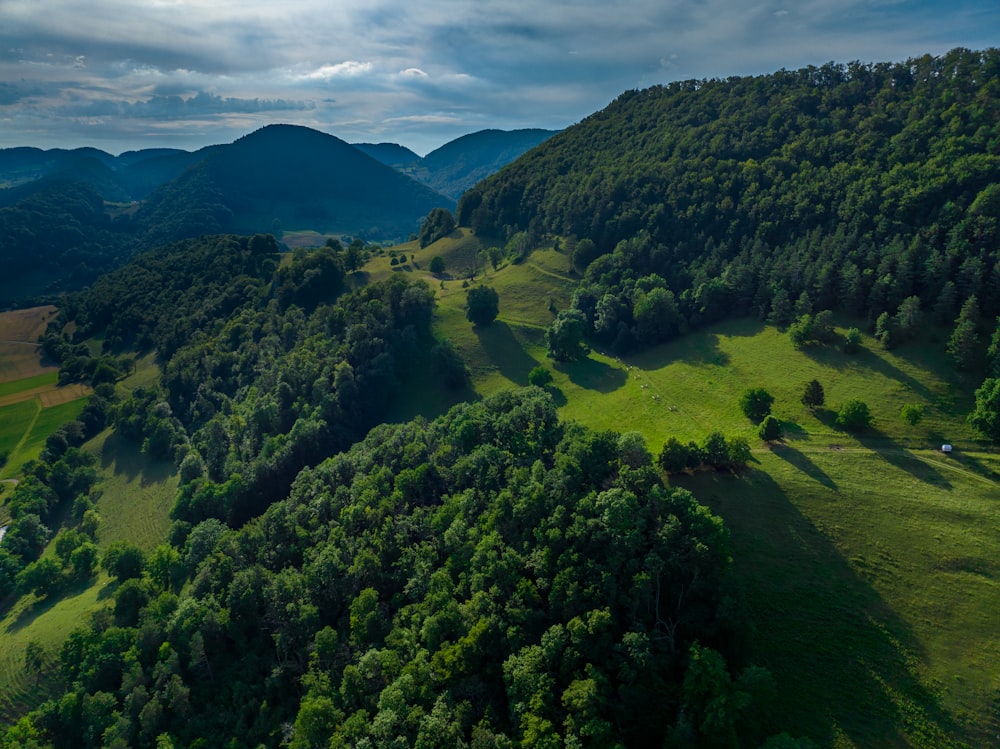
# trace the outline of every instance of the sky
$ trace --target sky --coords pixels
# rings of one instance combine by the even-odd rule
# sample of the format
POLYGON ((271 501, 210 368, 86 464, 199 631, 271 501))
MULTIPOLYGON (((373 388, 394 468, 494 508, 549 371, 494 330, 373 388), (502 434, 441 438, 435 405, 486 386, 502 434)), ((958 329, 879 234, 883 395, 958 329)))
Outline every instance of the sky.
POLYGON ((114 154, 140 148, 171 147, 189 150, 233 140, 272 122, 306 125, 351 142, 394 142, 424 154, 459 136, 484 129, 565 128, 604 107, 623 91, 679 80, 760 74, 828 63, 899 61, 960 47, 979 49, 1000 46, 1000 0, 454 0, 0 0, 0 147, 97 147, 114 154))

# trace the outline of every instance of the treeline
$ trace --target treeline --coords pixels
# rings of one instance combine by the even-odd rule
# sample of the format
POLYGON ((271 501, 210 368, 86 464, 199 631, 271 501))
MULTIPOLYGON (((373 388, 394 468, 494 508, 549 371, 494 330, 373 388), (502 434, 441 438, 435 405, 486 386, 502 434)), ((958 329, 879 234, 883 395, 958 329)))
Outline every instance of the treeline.
POLYGON ((430 331, 434 296, 424 283, 410 283, 399 277, 343 295, 350 252, 335 245, 295 253, 279 267, 276 242, 269 234, 250 237, 219 236, 188 240, 142 256, 94 284, 87 292, 71 297, 44 340, 48 351, 62 360, 61 378, 77 372, 105 372, 125 366, 113 353, 128 347, 155 349, 164 375, 157 386, 138 389, 114 410, 118 431, 141 445, 147 456, 174 460, 180 468, 182 485, 173 516, 195 523, 213 517, 236 526, 261 513, 272 502, 285 497, 298 470, 349 446, 383 418, 407 366, 434 366, 435 346, 430 331), (76 323, 75 340, 104 332, 105 355, 88 359, 80 347, 58 332, 69 319, 76 323))
POLYGON ((730 315, 752 315, 788 324, 796 303, 804 294, 811 311, 840 310, 875 322, 884 312, 894 316, 907 298, 918 295, 926 310, 951 323, 966 300, 975 295, 984 319, 994 320, 1000 309, 1000 50, 955 50, 941 57, 927 56, 898 63, 827 65, 757 77, 682 82, 623 94, 609 107, 566 130, 465 194, 458 208, 458 223, 488 234, 526 232, 534 244, 549 236, 569 237, 573 261, 584 277, 576 307, 586 313, 591 336, 622 351, 655 343, 730 315))
POLYGON ((773 730, 769 705, 775 690, 768 672, 745 663, 745 636, 738 601, 726 580, 731 557, 724 525, 685 490, 664 488, 641 439, 560 423, 547 393, 533 387, 458 406, 435 421, 379 426, 362 442, 298 476, 290 495, 236 532, 213 518, 190 525, 179 520, 172 529, 173 552, 125 565, 123 547, 106 566, 120 578, 113 605, 69 637, 59 659, 67 690, 10 728, 3 746, 45 745, 93 747, 238 746, 342 747, 353 746, 756 746, 773 730))
POLYGON ((94 487, 97 476, 94 455, 80 448, 84 442, 104 429, 114 410, 115 395, 113 386, 105 384, 98 386, 77 419, 62 426, 47 438, 39 459, 25 464, 22 476, 6 500, 5 508, 10 517, 0 550, 0 602, 13 593, 34 593, 42 597, 59 593, 68 583, 87 581, 95 571, 98 559, 96 536, 99 518, 94 507, 94 487), (65 526, 55 537, 55 556, 41 557, 59 525, 65 526))

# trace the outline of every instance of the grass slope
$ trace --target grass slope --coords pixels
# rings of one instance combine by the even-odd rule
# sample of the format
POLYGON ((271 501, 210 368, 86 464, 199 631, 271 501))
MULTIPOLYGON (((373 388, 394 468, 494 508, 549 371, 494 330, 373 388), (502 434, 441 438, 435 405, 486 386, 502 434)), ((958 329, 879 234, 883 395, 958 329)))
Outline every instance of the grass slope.
MULTIPOLYGON (((0 620, 0 724, 8 724, 46 698, 59 694, 57 657, 63 641, 73 629, 87 621, 92 613, 110 602, 112 590, 108 577, 102 573, 86 585, 81 585, 52 600, 27 596, 17 600, 0 620), (46 654, 46 663, 41 679, 27 672, 24 665, 25 646, 33 640, 41 644, 46 654)), ((178 487, 178 476, 171 461, 150 461, 142 455, 138 446, 106 430, 84 446, 98 457, 97 508, 101 518, 96 541, 102 550, 115 541, 126 540, 148 551, 166 540, 170 522, 169 513, 178 487)), ((36 399, 0 409, 0 416, 15 408, 31 408, 37 410, 38 418, 20 449, 18 458, 27 453, 37 454, 49 433, 63 423, 76 417, 85 402, 81 400, 41 410, 36 399)), ((134 373, 118 384, 123 393, 155 382, 159 375, 154 355, 148 355, 139 359, 134 373)), ((0 449, 3 449, 8 421, 0 418, 0 449)), ((44 555, 55 554, 51 542, 44 555)))
POLYGON ((106 604, 108 598, 107 577, 102 575, 87 586, 75 588, 55 600, 37 600, 32 595, 20 599, 0 620, 0 725, 10 725, 22 714, 47 698, 60 695, 63 689, 58 676, 58 654, 63 642, 73 629, 85 622, 93 611, 106 604), (40 678, 25 668, 25 648, 30 641, 36 641, 41 645, 45 654, 45 664, 40 678))
POLYGON ((142 455, 139 446, 107 430, 90 442, 88 446, 98 456, 101 473, 101 496, 96 505, 101 517, 97 540, 102 548, 115 541, 126 540, 147 551, 165 542, 170 524, 169 513, 178 489, 178 475, 172 461, 152 461, 142 455))
POLYGON ((13 441, 7 462, 0 470, 0 479, 16 477, 25 463, 39 456, 47 438, 62 425, 77 418, 86 404, 86 398, 80 398, 46 407, 40 397, 35 397, 30 400, 19 402, 0 408, 0 451, 13 441))
MULTIPOLYGON (((975 384, 954 373, 939 341, 917 342, 887 353, 868 337, 861 352, 850 357, 834 346, 795 350, 785 333, 752 320, 733 320, 624 360, 594 352, 582 362, 562 364, 546 359, 543 332, 555 308, 567 307, 573 286, 565 255, 549 250, 476 279, 499 290, 501 315, 491 327, 475 328, 464 317, 465 290, 457 281, 432 279, 439 300, 436 333, 453 341, 471 367, 475 396, 526 383, 529 370, 540 363, 554 372, 553 392, 563 416, 599 429, 642 431, 655 454, 668 436, 699 441, 712 429, 749 438, 756 463, 743 475, 699 474, 670 480, 689 487, 723 517, 732 533, 736 574, 754 630, 754 657, 778 677, 781 720, 794 733, 808 736, 825 748, 986 746, 1000 731, 1000 621, 997 604, 1000 581, 1000 454, 983 444, 965 421, 975 384), (786 439, 772 448, 761 442, 738 406, 742 390, 759 385, 775 395, 774 413, 784 424, 786 439), (856 397, 867 402, 875 418, 874 430, 855 436, 835 429, 835 411, 843 401, 856 397), (799 403, 804 384, 815 377, 825 386, 826 406, 813 412, 799 403), (903 404, 921 405, 925 418, 913 427, 899 417, 903 404), (950 457, 937 451, 943 441, 957 447, 950 457)), ((454 236, 416 253, 416 267, 394 271, 418 273, 435 253, 447 258, 468 237, 454 236)), ((366 271, 389 273, 388 258, 379 258, 366 271)))

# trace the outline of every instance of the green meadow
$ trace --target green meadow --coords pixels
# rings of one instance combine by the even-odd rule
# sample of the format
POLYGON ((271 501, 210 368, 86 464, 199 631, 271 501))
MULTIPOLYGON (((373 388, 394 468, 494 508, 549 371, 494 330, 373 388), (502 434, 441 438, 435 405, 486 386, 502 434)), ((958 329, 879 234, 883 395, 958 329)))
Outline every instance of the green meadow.
MULTIPOLYGON (((749 629, 752 660, 769 668, 778 682, 777 721, 792 734, 809 737, 822 747, 975 747, 988 745, 1000 731, 1000 482, 1000 456, 965 423, 975 385, 952 370, 939 340, 919 340, 888 353, 866 336, 861 352, 850 356, 834 345, 795 349, 784 332, 752 320, 731 320, 631 357, 620 358, 594 350, 580 362, 556 363, 546 357, 544 333, 556 310, 568 308, 576 281, 565 254, 549 247, 518 264, 480 265, 474 282, 464 277, 484 245, 461 229, 424 250, 414 243, 395 248, 396 266, 388 253, 374 257, 356 277, 359 282, 401 273, 424 278, 438 297, 435 334, 452 341, 469 366, 473 382, 467 391, 447 392, 425 368, 405 373, 405 387, 389 418, 397 422, 421 414, 431 418, 458 401, 526 384, 530 369, 543 364, 554 374, 550 390, 564 417, 598 429, 642 432, 654 456, 669 436, 700 442, 712 430, 747 437, 754 452, 750 468, 738 474, 703 472, 668 477, 671 484, 687 487, 724 519, 732 537, 734 588, 749 629), (784 425, 784 439, 774 444, 763 443, 739 408, 739 396, 748 387, 765 387, 775 398, 773 412, 784 425), (475 327, 464 318, 466 292, 475 282, 490 285, 500 293, 500 315, 492 325, 475 327), (855 436, 834 427, 836 408, 849 397, 865 400, 875 418, 872 430, 855 436), (799 402, 805 383, 813 378, 825 386, 826 404, 812 411, 799 402), (912 426, 899 417, 902 406, 920 405, 924 418, 912 426), (445 259, 446 272, 437 278, 426 269, 435 254, 445 259), (950 456, 939 452, 944 441, 956 447, 950 456)), ((87 445, 100 458, 100 546, 125 538, 149 550, 166 538, 177 477, 171 465, 146 461, 137 448, 107 431, 87 445)), ((70 626, 104 603, 106 579, 53 604, 27 601, 0 622, 0 718, 16 714, 31 693, 44 694, 45 679, 36 688, 17 661, 28 638, 40 641, 51 655, 70 626)), ((120 386, 124 392, 155 381, 159 370, 148 356, 120 386)), ((17 435, 5 422, 0 430, 0 448, 17 435)), ((839 331, 856 322, 843 319, 839 331)))
POLYGON ((62 425, 77 418, 86 404, 86 397, 44 408, 37 397, 30 400, 0 407, 0 451, 9 450, 7 462, 0 469, 0 478, 6 479, 16 477, 24 464, 31 460, 38 458, 47 438, 62 425))
MULTIPOLYGON (((953 371, 939 339, 912 342, 890 353, 865 336, 862 351, 850 356, 834 345, 795 349, 784 332, 753 320, 731 320, 632 357, 620 358, 594 351, 583 361, 563 364, 547 359, 543 332, 553 312, 569 305, 573 279, 565 256, 551 249, 534 253, 526 263, 487 270, 476 280, 494 287, 500 295, 500 314, 495 324, 477 329, 464 319, 465 288, 455 280, 437 281, 439 336, 451 339, 470 366, 475 396, 526 384, 529 371, 541 363, 553 372, 551 391, 564 417, 598 429, 642 432, 655 456, 668 436, 699 441, 712 429, 748 438, 754 453, 750 469, 738 475, 706 473, 670 477, 670 482, 688 487, 724 519, 731 532, 735 580, 751 629, 753 659, 771 670, 779 685, 780 720, 791 732, 809 737, 825 748, 986 746, 1000 731, 1000 527, 1000 456, 965 423, 976 384, 953 371), (739 396, 748 387, 765 387, 776 399, 772 410, 784 426, 785 438, 772 446, 761 441, 739 407, 739 396), (850 397, 865 400, 874 416, 874 428, 858 436, 842 432, 833 424, 838 406, 850 397), (813 412, 799 402, 805 384, 813 378, 825 386, 826 404, 813 412), (914 426, 899 417, 902 406, 920 405, 924 417, 914 426), (951 456, 939 452, 943 442, 955 446, 951 456)), ((437 244, 418 252, 449 257, 437 244)), ((840 320, 840 333, 856 321, 840 320)))

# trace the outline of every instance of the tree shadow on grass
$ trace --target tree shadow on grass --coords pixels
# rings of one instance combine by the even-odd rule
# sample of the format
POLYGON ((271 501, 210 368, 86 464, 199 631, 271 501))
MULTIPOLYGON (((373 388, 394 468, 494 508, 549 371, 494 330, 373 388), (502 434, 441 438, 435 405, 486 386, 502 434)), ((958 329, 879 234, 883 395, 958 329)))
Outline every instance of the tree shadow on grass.
POLYGON ((772 451, 775 456, 780 458, 826 487, 834 491, 839 491, 838 487, 831 477, 827 474, 805 454, 786 443, 778 443, 773 446, 772 451))
POLYGON ((951 745, 962 740, 978 745, 972 733, 982 730, 966 721, 958 722, 919 678, 919 663, 927 655, 909 625, 893 611, 859 571, 846 560, 831 538, 824 534, 767 473, 751 469, 736 477, 723 474, 699 474, 679 481, 723 519, 731 534, 734 583, 744 590, 754 626, 753 661, 769 669, 776 680, 781 711, 775 729, 810 738, 823 747, 847 742, 855 746, 951 745))
POLYGON ((787 421, 781 421, 781 424, 785 439, 795 441, 809 441, 811 437, 807 430, 798 423, 789 420, 787 421))
POLYGON ((554 368, 566 374, 570 380, 579 387, 604 393, 609 393, 619 389, 627 383, 627 371, 623 368, 612 366, 606 363, 590 357, 584 359, 572 362, 556 362, 554 368))
POLYGON ((854 435, 863 446, 876 453, 892 465, 910 474, 920 481, 945 489, 950 489, 952 485, 940 471, 904 448, 883 433, 876 429, 870 429, 854 435))
POLYGON ((696 334, 685 336, 678 341, 656 346, 639 354, 628 357, 628 363, 642 370, 658 370, 674 362, 680 362, 709 364, 724 367, 730 363, 730 357, 719 348, 719 336, 715 334, 696 334))
POLYGON ((62 600, 73 598, 84 593, 94 582, 93 578, 81 581, 73 581, 60 588, 56 593, 48 595, 43 598, 37 598, 25 607, 10 624, 7 631, 13 633, 23 629, 28 626, 40 616, 49 611, 62 600))
POLYGON ((527 354, 509 326, 499 319, 490 324, 473 326, 473 330, 483 348, 504 377, 521 386, 527 386, 529 372, 538 365, 537 361, 527 354))
POLYGON ((867 348, 862 348, 853 354, 846 354, 840 349, 829 346, 805 347, 799 350, 815 361, 840 372, 851 369, 863 369, 878 373, 890 380, 902 383, 913 392, 929 400, 936 398, 935 394, 923 383, 896 367, 867 348))
POLYGON ((130 482, 141 476, 141 487, 159 484, 171 477, 177 471, 171 460, 153 460, 143 455, 139 445, 114 431, 106 438, 101 451, 101 467, 113 470, 115 474, 124 476, 130 482))

